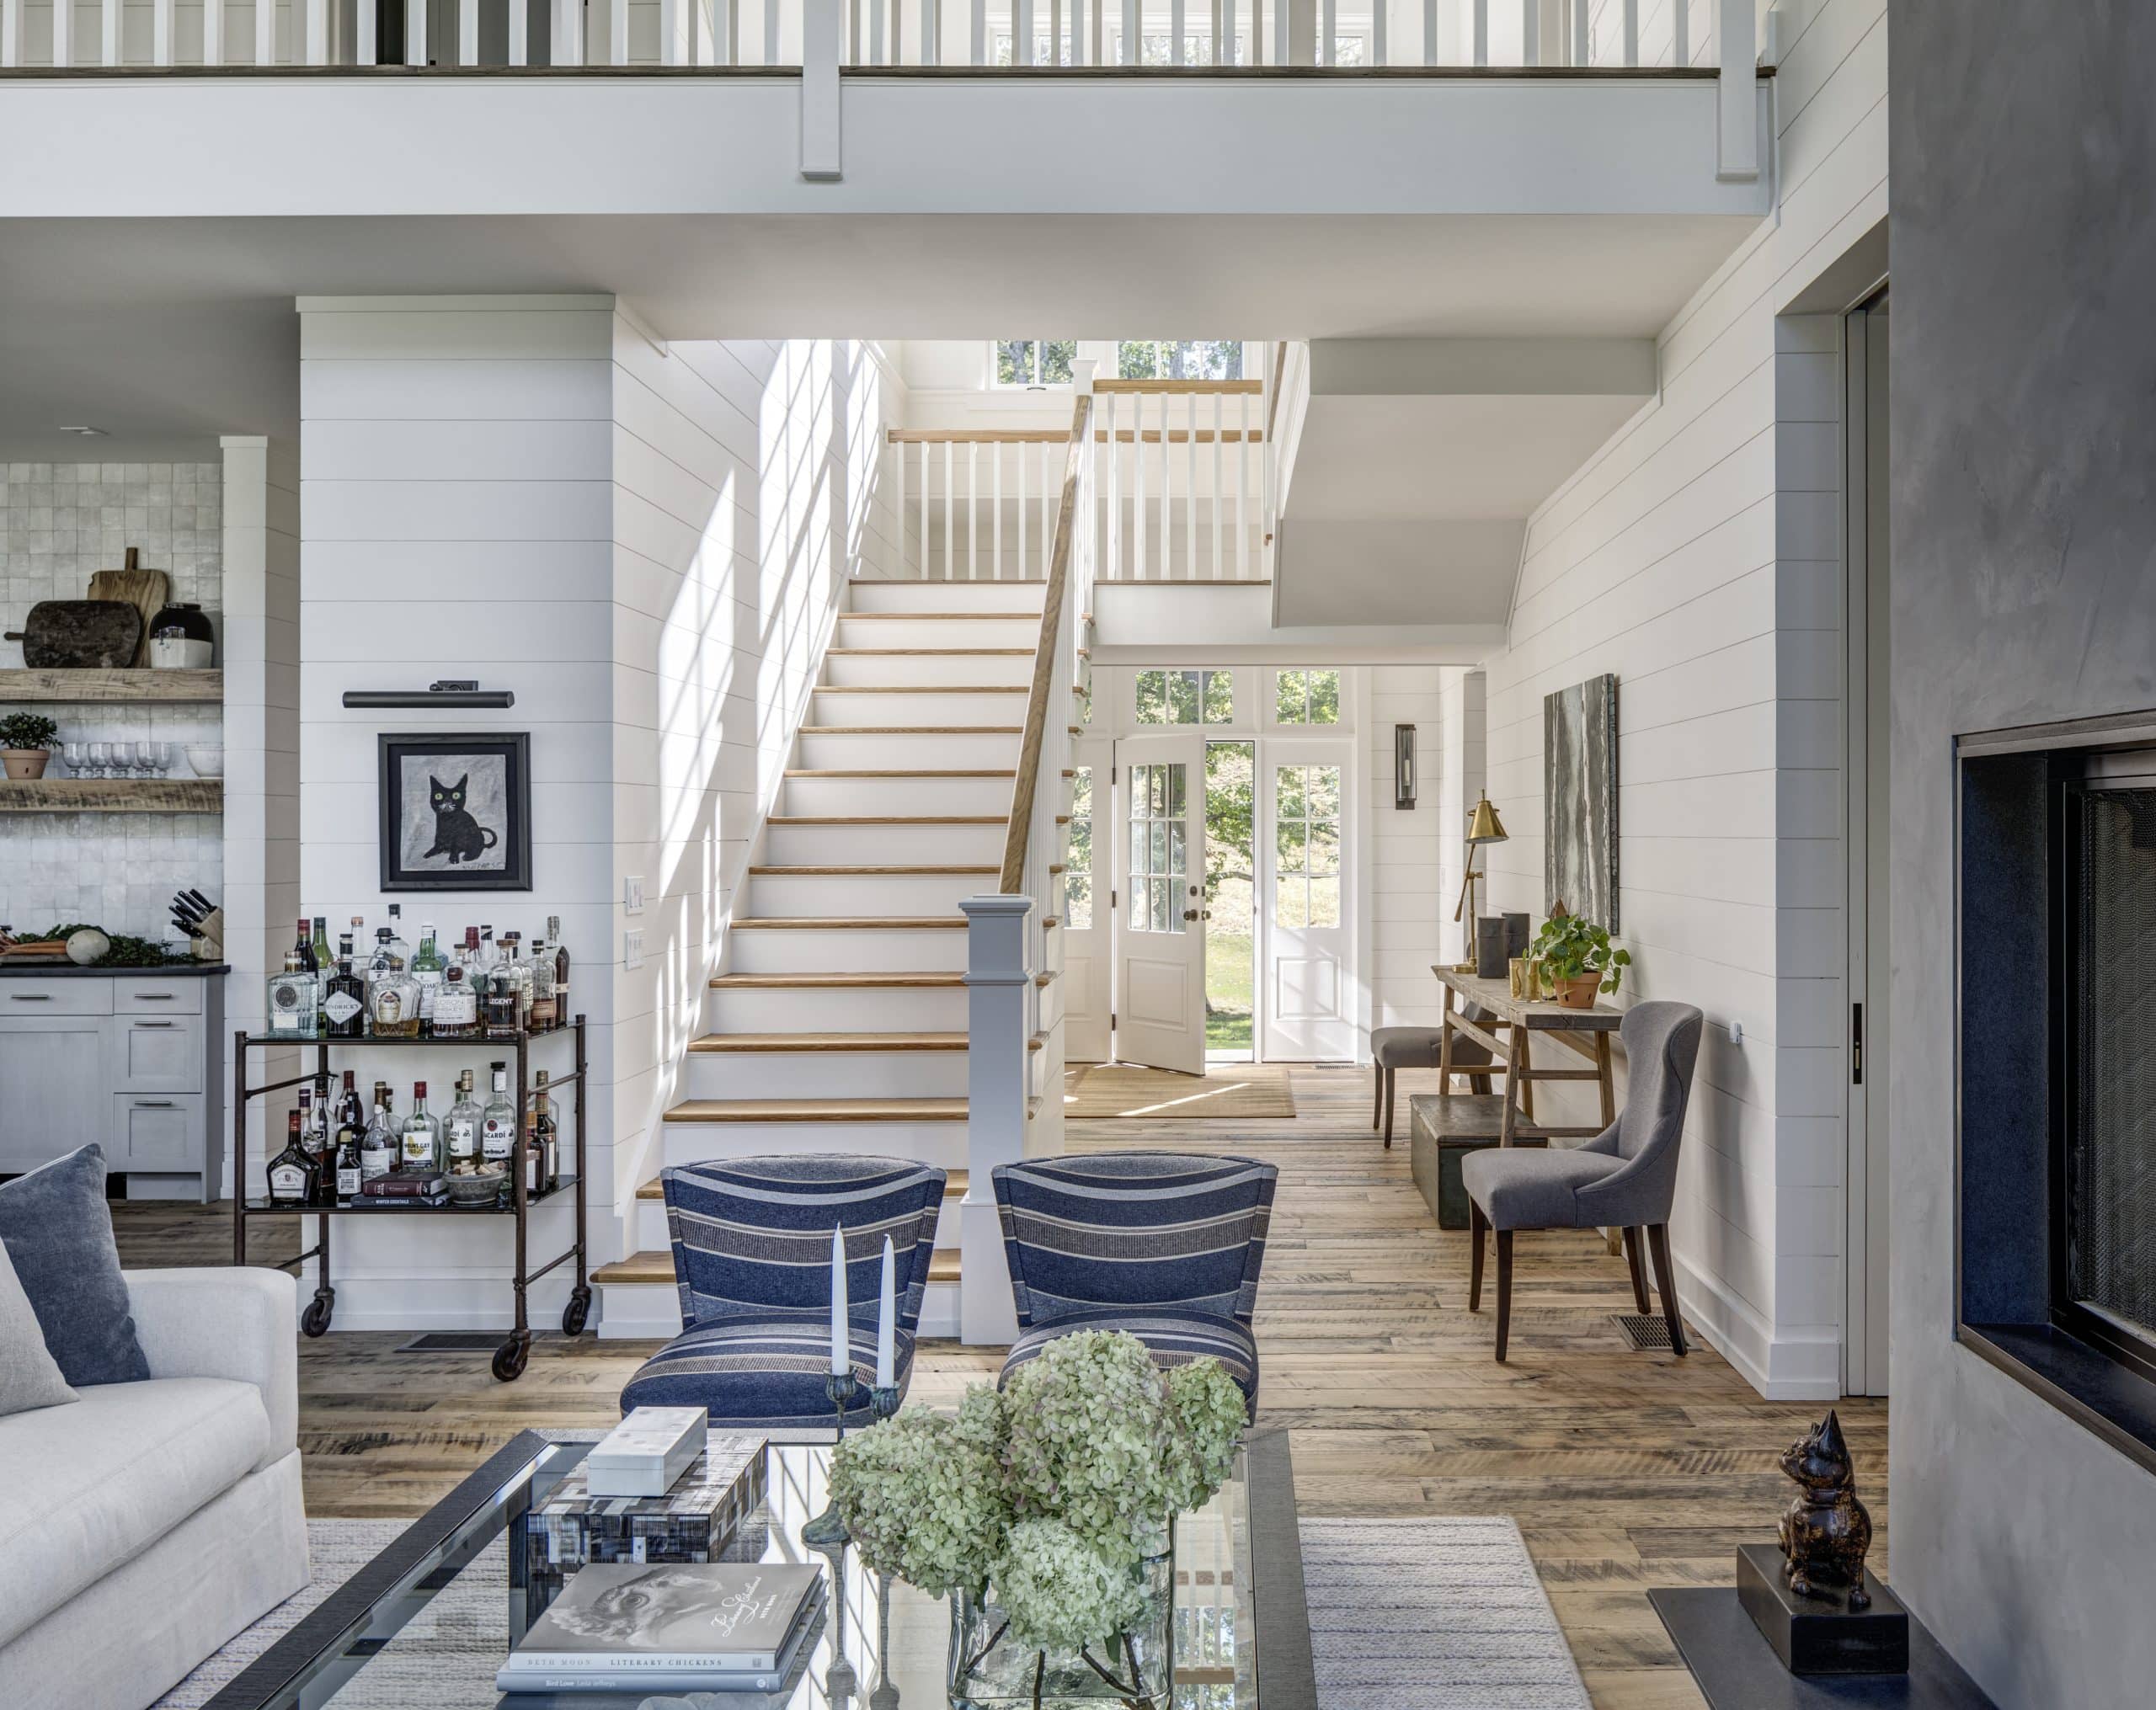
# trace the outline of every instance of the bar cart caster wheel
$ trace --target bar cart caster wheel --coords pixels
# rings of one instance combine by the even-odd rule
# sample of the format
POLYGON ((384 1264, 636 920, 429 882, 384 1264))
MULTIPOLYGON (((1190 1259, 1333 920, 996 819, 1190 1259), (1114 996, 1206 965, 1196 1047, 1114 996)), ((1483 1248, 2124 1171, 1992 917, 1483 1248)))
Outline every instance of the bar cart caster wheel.
POLYGON ((574 1337, 581 1334, 588 1325, 592 1292, 586 1287, 579 1287, 573 1291, 563 1315, 562 1326, 564 1334, 574 1337))
POLYGON ((301 1316, 300 1325, 305 1334, 310 1338, 319 1338, 329 1327, 334 1310, 334 1290, 323 1290, 317 1292, 301 1316))
POLYGON ((495 1378, 503 1382, 515 1381, 522 1375, 527 1362, 531 1343, 529 1333, 519 1333, 498 1347, 493 1357, 492 1372, 495 1378))

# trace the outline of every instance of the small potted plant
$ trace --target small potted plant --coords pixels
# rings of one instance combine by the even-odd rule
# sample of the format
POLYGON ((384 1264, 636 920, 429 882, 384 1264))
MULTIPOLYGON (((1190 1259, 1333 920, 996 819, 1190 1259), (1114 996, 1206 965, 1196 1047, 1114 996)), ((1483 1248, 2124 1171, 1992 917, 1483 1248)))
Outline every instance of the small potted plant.
POLYGON ((4 764, 5 776, 10 780, 27 780, 42 778, 50 759, 50 746, 59 728, 54 721, 40 714, 19 712, 0 719, 0 762, 4 764))
POLYGON ((1599 992, 1615 993, 1620 987, 1622 970, 1631 960, 1628 951, 1613 946, 1608 930, 1577 915, 1559 913, 1545 922, 1532 946, 1531 956, 1544 966, 1561 1006, 1582 1009, 1593 1008, 1599 992))

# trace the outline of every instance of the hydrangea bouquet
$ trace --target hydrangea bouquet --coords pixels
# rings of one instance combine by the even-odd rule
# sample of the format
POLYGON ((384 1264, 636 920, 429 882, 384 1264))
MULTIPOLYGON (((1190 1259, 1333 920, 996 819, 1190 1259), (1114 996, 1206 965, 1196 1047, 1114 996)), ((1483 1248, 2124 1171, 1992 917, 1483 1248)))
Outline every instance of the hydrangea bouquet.
POLYGON ((1210 1499, 1227 1478, 1246 1417, 1241 1389, 1216 1360, 1202 1359, 1162 1374, 1141 1342, 1127 1334, 1090 1331, 1060 1338, 1011 1375, 1004 1392, 974 1385, 955 1418, 917 1408, 845 1440, 833 1462, 832 1496, 864 1563, 952 1603, 949 1697, 955 1710, 1108 1701, 1137 1710, 1166 1710, 1174 1518, 1210 1499))

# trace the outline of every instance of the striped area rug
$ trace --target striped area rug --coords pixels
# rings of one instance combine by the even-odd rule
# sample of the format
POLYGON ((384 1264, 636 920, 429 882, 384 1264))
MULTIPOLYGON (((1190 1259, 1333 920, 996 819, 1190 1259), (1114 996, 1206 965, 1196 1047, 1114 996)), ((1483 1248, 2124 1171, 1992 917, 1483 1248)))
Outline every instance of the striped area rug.
MULTIPOLYGON (((1515 1523, 1503 1516, 1430 1519, 1305 1519, 1302 1523, 1306 1595, 1321 1710, 1588 1710, 1589 1700, 1515 1523)), ((487 1680, 506 1645, 505 1556, 498 1541, 392 1643, 389 1652, 334 1698, 339 1710, 466 1710, 477 1700, 456 1683, 487 1680)), ((199 1710, 218 1690, 403 1530, 398 1521, 315 1521, 308 1523, 316 1583, 243 1633, 168 1694, 152 1710, 199 1710)), ((921 1697, 916 1710, 930 1710, 940 1699, 921 1697)))

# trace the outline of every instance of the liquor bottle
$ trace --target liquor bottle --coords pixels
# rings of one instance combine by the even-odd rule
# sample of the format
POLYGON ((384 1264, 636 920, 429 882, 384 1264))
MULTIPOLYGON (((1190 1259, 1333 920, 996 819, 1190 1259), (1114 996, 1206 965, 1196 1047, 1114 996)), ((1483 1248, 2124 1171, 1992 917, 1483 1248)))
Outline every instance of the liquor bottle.
POLYGON ((538 1070, 526 1123, 526 1190, 528 1197, 552 1191, 559 1184, 558 1123, 548 1090, 548 1071, 538 1070))
POLYGON ((343 1088, 338 1101, 334 1133, 336 1148, 334 1188, 336 1201, 344 1204, 357 1196, 363 1177, 362 1143, 368 1123, 355 1084, 355 1072, 347 1068, 344 1073, 343 1088))
POLYGON ((377 947, 369 966, 366 986, 368 1033, 374 1037, 402 1038, 416 1036, 419 1030, 418 994, 407 970, 394 955, 390 928, 377 930, 377 947))
POLYGON ((313 930, 310 949, 315 961, 318 978, 323 983, 318 988, 318 1001, 327 999, 327 982, 333 971, 333 962, 326 927, 326 917, 313 917, 313 930))
POLYGON ((319 975, 323 970, 314 949, 312 924, 308 918, 302 916, 297 922, 295 949, 306 972, 319 975))
POLYGON ((531 997, 527 1025, 532 1032, 551 1031, 558 1024, 558 1015, 553 981, 553 959, 543 940, 535 940, 531 954, 526 963, 531 975, 531 997))
POLYGON ((480 942, 478 928, 468 925, 465 928, 461 952, 461 958, 467 971, 467 979, 474 978, 480 971, 479 953, 480 942))
POLYGON ((404 1120, 400 1132, 399 1169, 418 1174, 438 1173, 442 1168, 442 1134, 440 1122, 425 1111, 426 1082, 415 1082, 413 1109, 404 1120))
POLYGON ((393 1095, 390 1084, 385 1080, 378 1080, 374 1084, 371 1102, 390 1117, 392 1132, 395 1127, 393 1095))
POLYGON ((390 1173, 396 1167, 398 1155, 398 1143, 384 1103, 378 1100, 373 1108, 372 1116, 360 1143, 360 1166, 361 1183, 390 1173))
POLYGON ((478 1001, 465 976, 466 971, 462 963, 452 963, 445 972, 443 983, 436 994, 433 1034, 437 1038, 470 1037, 478 1032, 478 1001))
POLYGON ((524 952, 520 933, 504 934, 504 967, 510 972, 515 983, 517 1025, 520 1031, 530 1031, 531 1014, 536 983, 528 956, 524 952))
POLYGON ((409 973, 418 990, 418 1015, 421 1036, 431 1036, 435 1008, 446 967, 436 947, 434 925, 422 923, 419 948, 409 963, 409 973))
POLYGON ((331 1038, 350 1039, 364 1036, 366 1023, 366 984, 353 970, 353 944, 350 935, 341 936, 335 970, 327 983, 322 1008, 325 1036, 331 1038))
POLYGON ((575 1020, 569 997, 570 956, 562 936, 559 917, 548 917, 547 929, 547 940, 556 946, 553 979, 558 1025, 567 1026, 575 1020))
POLYGON ((486 983, 483 1003, 483 1034, 490 1039, 513 1039, 518 1033, 517 988, 512 971, 505 965, 498 965, 483 976, 486 983))
POLYGON ((494 941, 494 930, 490 924, 484 924, 479 930, 477 956, 478 966, 490 974, 499 961, 499 953, 494 941))
POLYGON ((296 948, 286 953, 283 971, 267 981, 267 1033, 274 1037, 299 1039, 317 1037, 318 1001, 316 977, 306 969, 301 951, 296 948))
POLYGON ((302 1107, 306 1117, 302 1126, 302 1144, 317 1163, 316 1204, 334 1204, 336 1139, 330 1105, 328 1077, 318 1073, 309 1100, 307 1089, 302 1089, 302 1107))
POLYGON ((498 1062, 490 1065, 492 1095, 483 1112, 481 1138, 483 1160, 487 1165, 507 1168, 513 1164, 518 1127, 517 1113, 508 1095, 506 1064, 498 1062))
POLYGON ((445 1143, 449 1169, 454 1171, 466 1171, 478 1167, 480 1158, 480 1135, 483 1118, 482 1110, 473 1096, 473 1073, 467 1068, 460 1073, 456 1084, 456 1097, 445 1119, 445 1143))
POLYGON ((288 1114, 288 1139, 285 1148, 268 1165, 268 1195, 272 1204, 302 1207, 316 1200, 318 1165, 302 1144, 302 1111, 296 1108, 288 1114))
POLYGON ((408 969, 412 954, 409 945, 402 937, 401 904, 392 903, 388 907, 390 940, 389 948, 396 967, 408 969))

